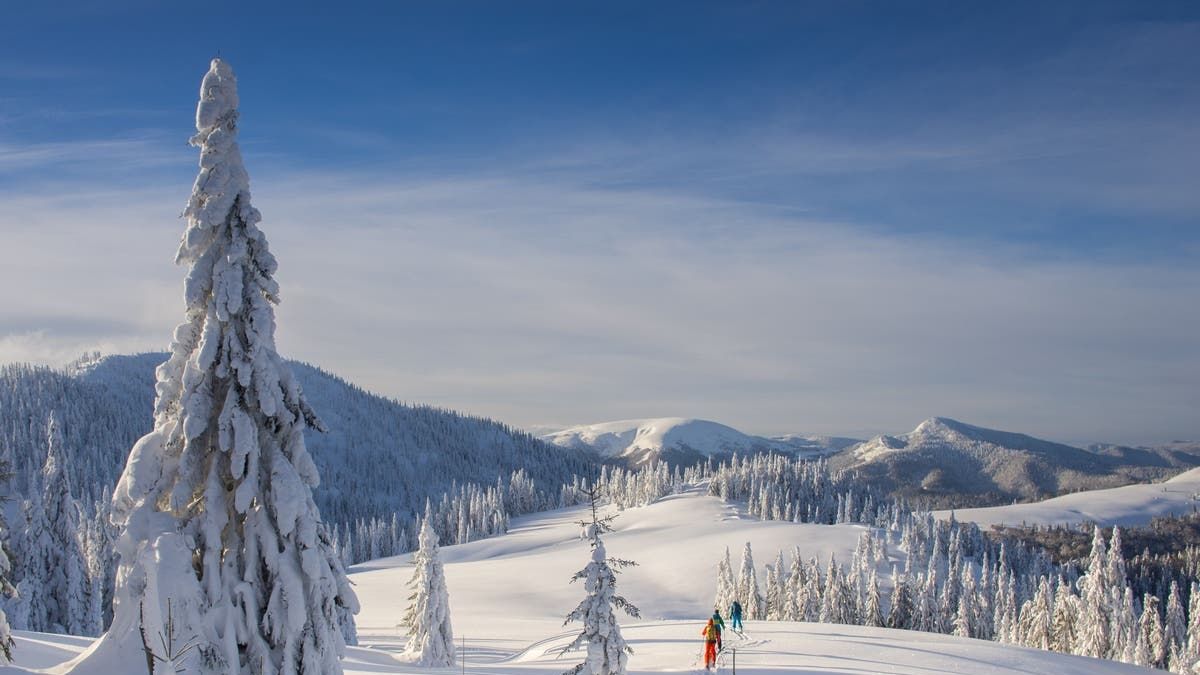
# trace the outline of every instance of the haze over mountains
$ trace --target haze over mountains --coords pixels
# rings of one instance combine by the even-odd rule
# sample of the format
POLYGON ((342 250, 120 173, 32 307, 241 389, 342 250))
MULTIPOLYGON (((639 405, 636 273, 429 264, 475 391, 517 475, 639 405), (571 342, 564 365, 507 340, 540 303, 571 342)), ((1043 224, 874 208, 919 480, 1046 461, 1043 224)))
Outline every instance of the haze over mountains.
POLYGON ((973 506, 1033 500, 1070 492, 1160 480, 1200 464, 1200 444, 1183 442, 1153 447, 1098 445, 1085 449, 1038 439, 1024 434, 988 429, 936 416, 925 421, 907 434, 878 436, 866 441, 840 437, 795 435, 770 438, 750 435, 716 422, 683 418, 659 418, 619 421, 574 427, 541 436, 548 442, 565 447, 595 450, 600 456, 635 465, 659 460, 686 464, 712 457, 718 459, 737 453, 778 452, 804 457, 826 457, 833 468, 854 471, 862 481, 890 494, 933 506, 973 506))
MULTIPOLYGON (((1038 499, 1074 491, 1161 480, 1200 464, 1200 443, 1181 442, 1155 447, 1097 445, 1084 449, 1009 432, 986 429, 945 418, 930 418, 907 434, 879 436, 869 440, 803 434, 769 437, 754 435, 714 421, 679 417, 634 419, 574 427, 535 437, 501 423, 379 397, 310 365, 291 364, 330 433, 310 433, 309 445, 324 477, 315 494, 323 512, 333 523, 419 510, 427 497, 436 499, 455 483, 494 484, 497 478, 522 467, 543 487, 553 490, 576 474, 588 474, 601 462, 636 466, 659 460, 682 465, 739 454, 774 452, 808 458, 825 457, 833 468, 851 470, 878 489, 934 507, 980 506, 1038 499)), ((83 359, 64 371, 9 365, 0 370, 0 452, 14 464, 14 491, 26 490, 27 476, 44 461, 44 422, 52 409, 62 419, 74 482, 85 500, 100 498, 104 487, 112 487, 132 443, 150 428, 155 367, 164 359, 162 353, 83 359)))

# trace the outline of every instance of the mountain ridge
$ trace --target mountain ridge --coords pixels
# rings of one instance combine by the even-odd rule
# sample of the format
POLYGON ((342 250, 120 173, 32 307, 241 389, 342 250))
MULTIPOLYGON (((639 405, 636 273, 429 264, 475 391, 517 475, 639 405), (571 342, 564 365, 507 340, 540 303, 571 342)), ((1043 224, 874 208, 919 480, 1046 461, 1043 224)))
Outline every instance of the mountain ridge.
POLYGON ((855 443, 858 439, 796 434, 772 437, 750 435, 722 423, 698 418, 661 417, 621 420, 576 426, 540 436, 547 442, 563 447, 595 451, 602 457, 635 465, 640 465, 660 460, 684 464, 741 453, 760 452, 774 452, 813 457, 830 454, 855 443))
MULTIPOLYGON (((589 475, 598 466, 598 459, 586 453, 564 451, 501 422, 379 396, 308 363, 288 362, 327 432, 306 431, 306 442, 320 471, 321 483, 313 492, 325 520, 342 524, 373 517, 390 518, 394 512, 417 514, 427 499, 438 499, 453 486, 471 483, 487 487, 523 468, 539 486, 554 491, 577 475, 589 475)), ((113 487, 134 442, 152 428, 155 370, 167 355, 153 352, 133 355, 87 356, 62 369, 16 364, 0 367, 0 455, 10 460, 15 474, 11 490, 25 495, 33 472, 40 470, 45 457, 45 421, 52 410, 59 416, 73 484, 84 503, 104 498, 104 489, 113 487)))
POLYGON ((985 428, 944 417, 930 417, 906 434, 880 435, 844 450, 829 459, 834 469, 854 472, 865 482, 897 496, 944 508, 1001 504, 1016 500, 1031 501, 1086 489, 1112 488, 1133 483, 1160 480, 1200 465, 1200 453, 1186 447, 1132 448, 1107 445, 1105 453, 1040 439, 1024 434, 985 428))

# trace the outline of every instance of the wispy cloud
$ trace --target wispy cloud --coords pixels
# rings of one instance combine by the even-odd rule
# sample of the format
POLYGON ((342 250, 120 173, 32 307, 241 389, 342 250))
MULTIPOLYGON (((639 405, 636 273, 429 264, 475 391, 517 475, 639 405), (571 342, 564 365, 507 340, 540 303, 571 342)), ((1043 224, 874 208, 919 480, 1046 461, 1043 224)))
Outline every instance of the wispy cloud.
MULTIPOLYGON (((280 346, 285 353, 326 366, 376 391, 498 417, 519 424, 580 422, 661 414, 704 415, 760 432, 876 430, 899 431, 934 413, 1059 438, 1136 441, 1200 435, 1192 414, 1200 402, 1200 351, 1192 338, 1200 328, 1194 300, 1200 293, 1200 273, 1191 268, 1113 261, 1040 262, 1001 247, 979 247, 941 236, 894 236, 771 206, 662 189, 622 187, 569 174, 507 174, 432 179, 374 175, 268 174, 255 182, 255 198, 281 266, 280 346)), ((127 350, 161 348, 180 316, 179 271, 169 263, 180 230, 178 202, 153 193, 114 191, 79 200, 33 196, 0 205, 0 227, 9 260, 0 269, 0 323, 18 326, 0 341, 0 359, 51 357, 106 344, 127 350), (61 317, 83 317, 67 331, 54 329, 61 317), (89 338, 79 330, 93 320, 97 329, 89 338), (103 327, 119 316, 120 328, 103 327)))
POLYGON ((187 150, 181 143, 175 152, 157 136, 128 138, 29 143, 0 142, 0 172, 13 172, 34 169, 48 169, 64 167, 102 169, 107 172, 115 169, 134 171, 156 168, 169 164, 177 164, 187 150))

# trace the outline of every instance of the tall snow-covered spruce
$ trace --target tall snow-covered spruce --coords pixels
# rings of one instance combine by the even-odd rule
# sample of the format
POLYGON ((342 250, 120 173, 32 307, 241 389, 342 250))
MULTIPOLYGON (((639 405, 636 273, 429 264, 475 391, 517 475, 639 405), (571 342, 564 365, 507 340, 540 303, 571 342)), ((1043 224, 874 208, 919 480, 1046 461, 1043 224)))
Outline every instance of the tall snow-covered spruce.
POLYGON ((449 597, 444 572, 438 551, 438 536, 433 529, 428 508, 419 535, 419 548, 414 557, 415 569, 410 585, 413 589, 410 608, 404 619, 404 626, 410 630, 407 649, 418 665, 444 667, 453 665, 455 654, 449 604, 449 597))
POLYGON ((275 347, 276 262, 258 225, 260 213, 251 206, 248 179, 236 141, 238 96, 233 72, 228 63, 216 58, 202 81, 192 144, 200 148, 200 171, 184 215, 188 222, 175 261, 190 266, 185 285, 186 319, 175 331, 169 358, 157 371, 154 429, 134 445, 113 500, 114 521, 123 526, 113 623, 107 636, 80 661, 143 663, 142 635, 152 648, 165 633, 168 606, 187 633, 174 638, 196 644, 189 672, 329 675, 342 672, 343 639, 338 617, 357 612, 357 602, 311 496, 320 479, 304 443, 303 430, 322 426, 275 347))

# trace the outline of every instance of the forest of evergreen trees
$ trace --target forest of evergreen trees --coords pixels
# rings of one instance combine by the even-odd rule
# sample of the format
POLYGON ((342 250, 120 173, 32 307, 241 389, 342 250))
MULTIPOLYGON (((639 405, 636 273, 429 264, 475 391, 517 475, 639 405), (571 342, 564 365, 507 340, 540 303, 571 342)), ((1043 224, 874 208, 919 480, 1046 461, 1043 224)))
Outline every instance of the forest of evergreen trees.
POLYGON ((765 588, 758 583, 749 543, 745 549, 740 573, 734 576, 728 554, 718 565, 715 605, 727 607, 733 599, 740 599, 750 619, 795 620, 878 626, 954 634, 1192 673, 1200 666, 1200 547, 1176 534, 1195 526, 1195 516, 1162 520, 1133 532, 1136 547, 1153 538, 1165 549, 1155 553, 1125 546, 1122 529, 1083 528, 984 532, 974 524, 938 520, 855 489, 851 475, 830 475, 819 462, 801 462, 777 456, 758 456, 735 460, 706 472, 712 495, 745 502, 752 514, 764 519, 827 523, 862 523, 868 525, 850 562, 804 560, 795 552, 787 562, 780 551, 766 570, 765 588), (889 544, 907 553, 906 563, 890 569, 890 593, 884 594, 878 571, 886 563, 889 544), (1043 542, 1063 540, 1069 532, 1071 539, 1088 538, 1086 549, 1043 546, 1043 542))
MULTIPOLYGON (((63 369, 17 364, 0 367, 0 459, 12 475, 0 487, 6 522, 4 543, 13 560, 11 579, 22 592, 3 604, 13 628, 97 636, 111 619, 116 532, 110 522, 112 490, 133 444, 151 428, 155 369, 167 358, 162 354, 104 357, 92 354, 63 369), (59 551, 70 566, 49 565, 59 551), (50 569, 70 577, 51 579, 50 569)), ((328 432, 306 431, 306 440, 322 482, 312 493, 341 558, 349 563, 411 550, 415 546, 419 520, 428 501, 434 511, 435 527, 443 543, 459 543, 504 532, 510 517, 560 505, 572 484, 597 475, 596 461, 586 454, 545 444, 525 433, 493 421, 426 406, 412 406, 379 397, 313 367, 294 362, 289 364, 328 432)))
MULTIPOLYGON (((819 560, 776 551, 761 581, 748 544, 736 573, 728 554, 718 562, 717 606, 740 597, 750 619, 846 623, 956 634, 1187 672, 1200 658, 1200 516, 1158 520, 1143 529, 1015 528, 985 532, 973 524, 939 520, 861 485, 852 474, 832 472, 826 463, 765 454, 682 468, 661 463, 636 470, 595 464, 496 423, 429 408, 409 407, 370 395, 311 367, 295 365, 310 400, 323 407, 331 434, 313 435, 313 456, 321 466, 323 485, 316 491, 336 553, 346 565, 416 549, 423 515, 441 542, 454 545, 507 532, 512 517, 582 503, 593 485, 619 510, 647 504, 690 486, 705 484, 710 495, 744 505, 749 515, 764 519, 823 524, 868 524, 851 561, 819 560), (889 546, 905 552, 905 563, 888 566, 889 546)), ((98 635, 111 619, 115 532, 109 520, 111 486, 127 448, 149 424, 150 381, 158 354, 79 363, 66 372, 20 365, 0 368, 0 458, 13 469, 5 487, 6 547, 19 596, 3 603, 13 628, 87 635, 98 635)))

